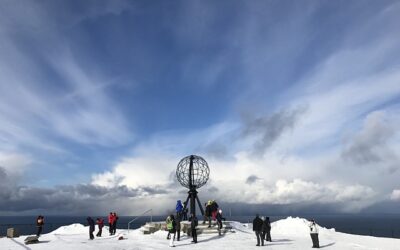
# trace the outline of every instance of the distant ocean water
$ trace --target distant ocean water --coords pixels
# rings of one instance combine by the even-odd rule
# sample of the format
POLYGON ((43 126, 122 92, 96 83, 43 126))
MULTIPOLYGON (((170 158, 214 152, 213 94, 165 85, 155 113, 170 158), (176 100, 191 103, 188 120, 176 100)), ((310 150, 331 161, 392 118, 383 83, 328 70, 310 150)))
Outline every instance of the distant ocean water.
MULTIPOLYGON (((363 235, 368 235, 380 237, 387 237, 400 238, 400 215, 344 215, 305 215, 291 216, 294 217, 311 218, 315 219, 317 223, 326 228, 334 228, 340 232, 363 235)), ((16 228, 22 236, 36 233, 36 228, 35 224, 36 216, 0 216, 0 236, 6 235, 7 228, 12 227, 16 228)), ((46 216, 43 233, 48 233, 62 226, 78 223, 86 225, 86 216, 46 216)), ((250 216, 225 216, 227 220, 239 221, 245 223, 252 222, 254 215, 250 216)), ((118 223, 118 229, 126 229, 128 222, 134 218, 134 216, 120 216, 118 223)), ((150 216, 145 217, 139 217, 131 226, 131 228, 138 228, 150 220, 150 216)), ((269 216, 272 222, 289 217, 287 216, 269 216)), ((166 216, 153 216, 153 221, 164 221, 166 216)), ((106 216, 101 217, 107 222, 106 216)), ((91 216, 95 219, 100 216, 91 216)))

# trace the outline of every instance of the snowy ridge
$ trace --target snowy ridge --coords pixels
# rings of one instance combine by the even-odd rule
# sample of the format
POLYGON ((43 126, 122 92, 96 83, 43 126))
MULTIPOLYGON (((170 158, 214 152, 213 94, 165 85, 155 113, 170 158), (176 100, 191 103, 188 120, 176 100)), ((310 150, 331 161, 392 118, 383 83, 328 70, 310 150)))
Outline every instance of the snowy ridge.
MULTIPOLYGON (((117 230, 117 234, 113 236, 108 236, 107 228, 103 228, 103 237, 92 240, 88 240, 88 227, 80 224, 71 224, 73 225, 63 226, 48 234, 42 235, 39 239, 39 243, 30 245, 24 249, 36 250, 67 250, 71 249, 78 250, 107 250, 111 249, 116 250, 156 250, 167 249, 169 241, 166 238, 167 232, 163 231, 158 231, 153 234, 144 235, 139 229, 131 230, 128 235, 127 230, 117 230), (123 236, 125 240, 118 240, 119 236, 123 236)), ((198 235, 198 244, 194 245, 186 234, 181 234, 181 240, 174 243, 178 248, 183 250, 202 249, 211 249, 215 250, 224 249, 240 250, 247 249, 260 249, 254 245, 256 242, 254 233, 252 230, 252 224, 245 224, 237 222, 228 222, 236 233, 226 234, 222 236, 211 234, 198 235)), ((385 250, 400 250, 400 239, 381 238, 375 237, 354 235, 336 232, 334 229, 328 229, 319 227, 320 235, 320 246, 326 249, 339 250, 376 250, 380 249, 385 250)), ((267 242, 265 248, 277 250, 302 249, 311 249, 311 242, 308 225, 309 223, 306 219, 289 217, 272 223, 272 242, 267 242)), ((25 236, 12 239, 0 238, 0 243, 1 249, 12 250, 23 249, 25 236)))

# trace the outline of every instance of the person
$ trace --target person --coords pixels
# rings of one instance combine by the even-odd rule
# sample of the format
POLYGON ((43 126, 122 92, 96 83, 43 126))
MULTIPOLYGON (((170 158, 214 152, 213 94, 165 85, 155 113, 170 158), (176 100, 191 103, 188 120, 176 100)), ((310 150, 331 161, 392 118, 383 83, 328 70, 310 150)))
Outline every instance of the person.
POLYGON ((312 240, 313 246, 313 248, 319 248, 318 230, 317 224, 315 223, 314 219, 311 219, 309 226, 310 230, 310 235, 312 240))
POLYGON ((114 219, 113 226, 113 230, 112 232, 114 236, 116 234, 117 224, 119 218, 116 213, 115 211, 113 214, 114 219))
POLYGON ((265 219, 265 218, 263 215, 261 218, 263 222, 261 231, 261 235, 262 239, 265 239, 267 232, 267 225, 265 219))
POLYGON ((109 226, 108 230, 110 233, 110 235, 113 235, 114 229, 114 224, 115 218, 113 213, 111 211, 110 214, 108 216, 108 226, 109 226))
POLYGON ((183 212, 183 216, 182 220, 184 221, 188 220, 187 214, 188 214, 187 202, 186 201, 182 204, 184 204, 183 212))
POLYGON ((168 216, 166 219, 166 225, 168 233, 167 236, 168 241, 170 238, 170 232, 168 228, 168 225, 172 223, 171 220, 172 220, 171 216, 168 216))
POLYGON ((220 209, 217 214, 216 217, 217 222, 218 226, 218 232, 220 236, 222 235, 221 232, 222 226, 223 228, 222 221, 223 219, 224 221, 227 220, 223 217, 222 216, 222 210, 220 209))
POLYGON ((260 238, 261 240, 262 245, 264 245, 264 240, 261 236, 263 220, 258 216, 258 213, 253 221, 253 231, 255 232, 257 239, 257 245, 255 246, 260 246, 260 238))
POLYGON ((89 226, 89 234, 90 240, 93 240, 94 238, 93 233, 95 230, 95 224, 94 220, 90 217, 87 217, 87 221, 89 226))
POLYGON ((211 200, 210 200, 206 203, 205 204, 205 214, 203 224, 205 224, 205 221, 208 220, 208 226, 210 229, 211 225, 211 217, 212 213, 211 208, 211 200))
POLYGON ((176 213, 177 215, 182 213, 183 210, 183 206, 181 200, 177 200, 176 209, 176 213))
POLYGON ((176 229, 177 241, 180 241, 180 235, 181 227, 181 223, 182 213, 178 213, 175 220, 176 225, 176 229))
POLYGON ((167 228, 169 232, 170 240, 169 246, 171 247, 175 247, 174 243, 176 231, 176 222, 174 217, 172 213, 169 217, 171 219, 169 219, 167 224, 167 228))
POLYGON ((264 229, 266 229, 265 234, 263 238, 265 238, 266 241, 272 242, 271 235, 271 227, 270 218, 268 217, 266 217, 264 223, 266 228, 264 229))
POLYGON ((219 206, 218 205, 216 201, 214 200, 212 200, 211 203, 211 215, 213 220, 215 221, 216 219, 216 214, 217 216, 219 206))
POLYGON ((36 236, 39 237, 42 232, 44 223, 44 217, 41 215, 40 214, 37 218, 36 222, 37 228, 37 232, 36 236))
POLYGON ((96 221, 96 223, 98 226, 99 231, 98 232, 96 235, 97 237, 101 237, 102 235, 102 229, 104 226, 104 220, 101 218, 97 218, 96 221))
POLYGON ((191 223, 191 234, 193 238, 192 242, 195 243, 197 243, 197 231, 196 227, 198 226, 198 220, 196 216, 192 213, 189 219, 189 220, 191 223))

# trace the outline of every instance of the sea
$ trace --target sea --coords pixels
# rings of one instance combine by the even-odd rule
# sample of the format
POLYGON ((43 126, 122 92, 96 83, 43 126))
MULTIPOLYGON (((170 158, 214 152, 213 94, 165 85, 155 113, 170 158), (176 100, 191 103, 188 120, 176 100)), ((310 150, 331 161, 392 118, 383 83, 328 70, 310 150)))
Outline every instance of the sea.
MULTIPOLYGON (((320 225, 327 228, 334 228, 336 231, 350 234, 365 235, 380 237, 400 238, 400 214, 367 215, 365 214, 341 214, 339 215, 292 215, 292 217, 300 217, 308 219, 312 218, 320 225)), ((0 236, 5 236, 7 229, 13 227, 22 235, 26 235, 35 234, 37 229, 35 224, 36 216, 0 216, 0 236)), ((86 220, 87 216, 45 216, 45 224, 43 229, 43 233, 48 233, 62 226, 69 225, 74 223, 87 224, 86 220)), ((127 229, 129 222, 135 219, 130 225, 131 229, 139 228, 147 222, 151 221, 164 221, 167 216, 145 216, 141 217, 129 216, 120 216, 117 227, 119 229, 127 229)), ((225 216, 226 220, 232 220, 244 223, 251 223, 255 215, 225 216)), ((278 216, 269 216, 272 222, 286 218, 290 215, 280 215, 278 216)), ((102 216, 91 216, 94 219, 101 217, 107 222, 107 215, 102 216)))

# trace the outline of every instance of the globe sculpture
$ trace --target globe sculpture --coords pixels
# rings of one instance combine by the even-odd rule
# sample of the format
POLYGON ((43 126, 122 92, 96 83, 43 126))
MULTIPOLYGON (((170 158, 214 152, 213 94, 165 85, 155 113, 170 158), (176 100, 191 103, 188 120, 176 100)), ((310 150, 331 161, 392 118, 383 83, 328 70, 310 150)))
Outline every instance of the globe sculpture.
POLYGON ((204 211, 200 201, 197 194, 198 194, 197 189, 205 185, 209 179, 209 175, 210 171, 207 163, 201 156, 191 155, 184 158, 179 162, 177 167, 176 174, 178 180, 181 185, 189 189, 188 196, 184 205, 185 210, 190 200, 190 213, 196 215, 196 209, 195 204, 197 200, 197 202, 202 215, 204 215, 204 211))

